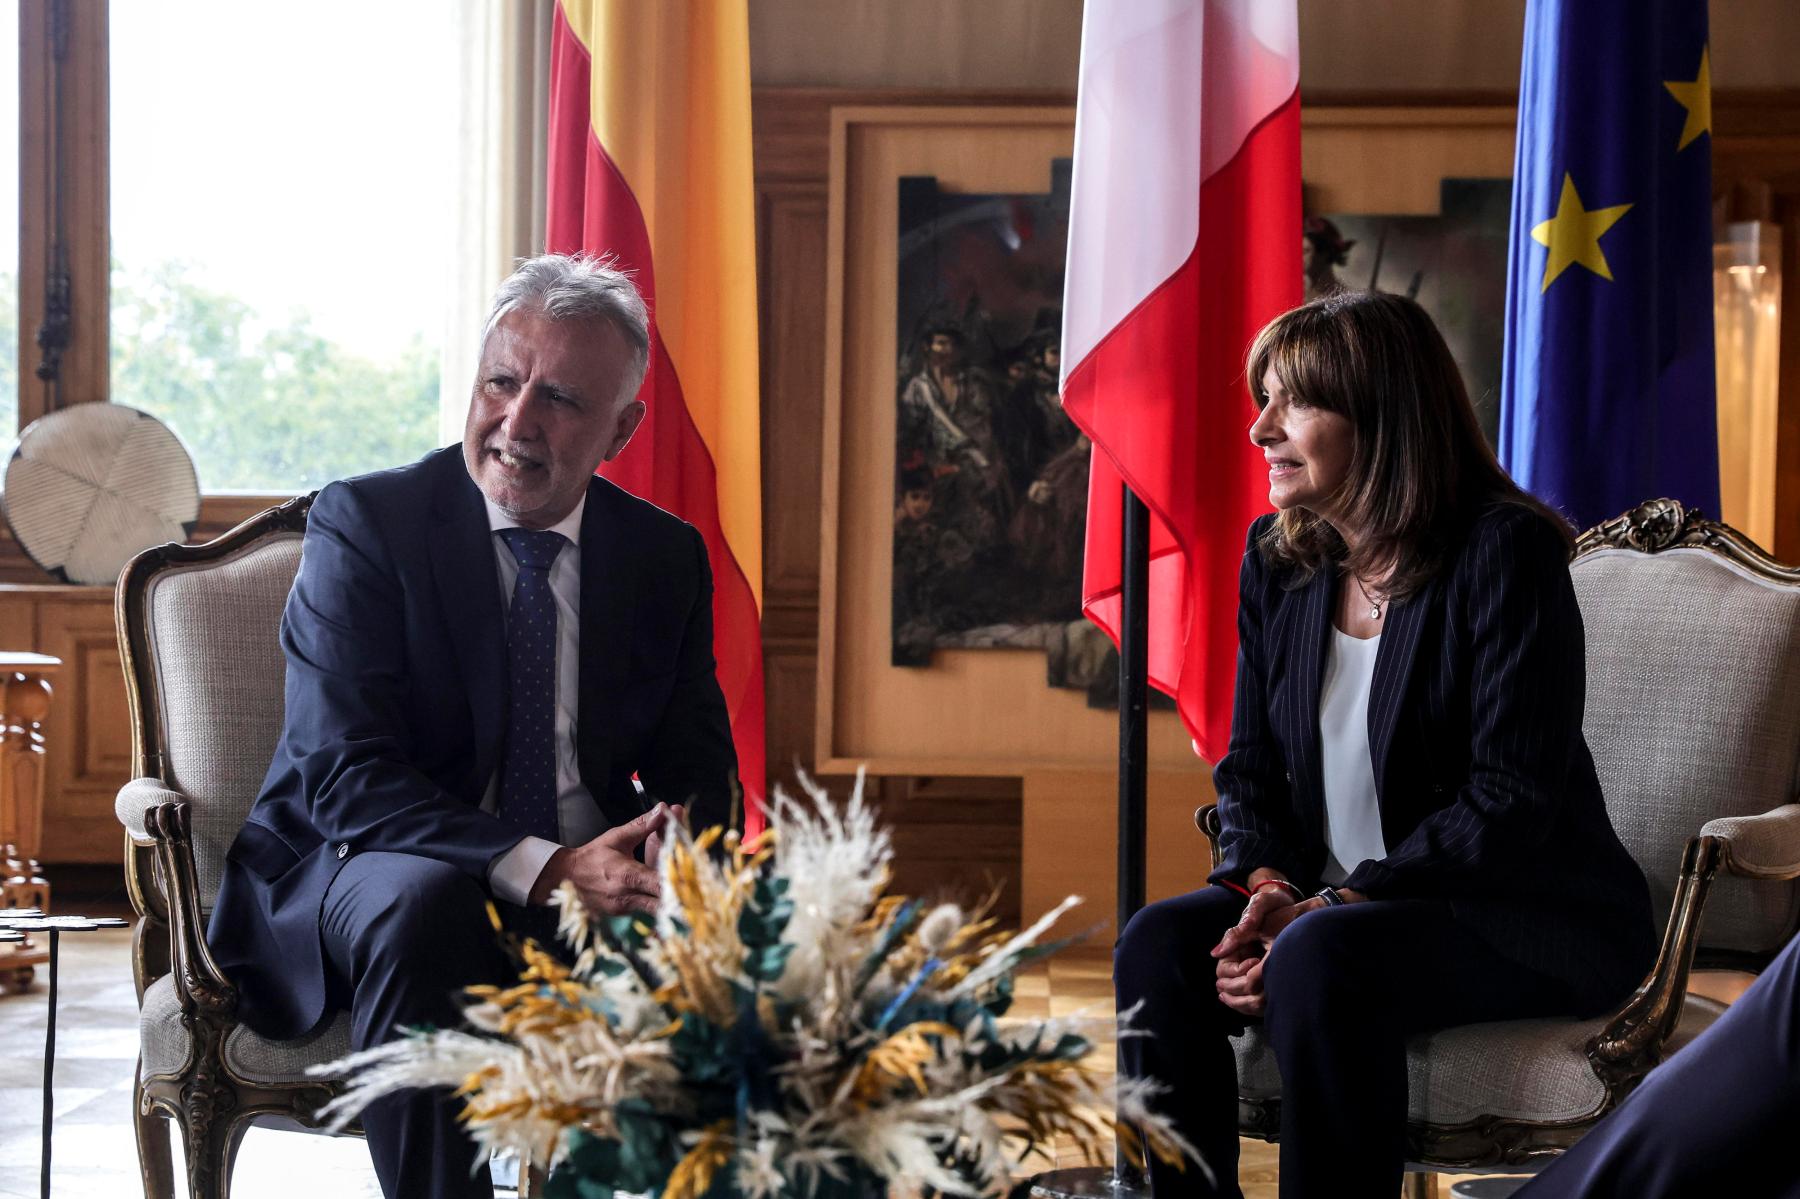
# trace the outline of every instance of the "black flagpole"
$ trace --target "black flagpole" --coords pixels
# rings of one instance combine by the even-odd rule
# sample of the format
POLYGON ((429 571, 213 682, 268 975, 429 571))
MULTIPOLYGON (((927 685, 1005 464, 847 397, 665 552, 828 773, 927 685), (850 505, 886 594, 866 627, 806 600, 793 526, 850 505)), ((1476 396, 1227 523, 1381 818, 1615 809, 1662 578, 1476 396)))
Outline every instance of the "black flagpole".
MULTIPOLYGON (((1119 696, 1117 899, 1117 929, 1119 933, 1144 905, 1146 893, 1147 690, 1149 519, 1148 506, 1122 483, 1121 590, 1119 696)), ((1028 1193, 1035 1199, 1136 1199, 1146 1193, 1138 1164, 1127 1161, 1117 1146, 1112 1169, 1092 1167, 1054 1170, 1032 1178, 1028 1193)))
POLYGON ((1119 713, 1117 928, 1120 932, 1145 903, 1146 858, 1148 575, 1150 523, 1147 505, 1133 493, 1128 485, 1122 485, 1122 601, 1120 638, 1119 713))

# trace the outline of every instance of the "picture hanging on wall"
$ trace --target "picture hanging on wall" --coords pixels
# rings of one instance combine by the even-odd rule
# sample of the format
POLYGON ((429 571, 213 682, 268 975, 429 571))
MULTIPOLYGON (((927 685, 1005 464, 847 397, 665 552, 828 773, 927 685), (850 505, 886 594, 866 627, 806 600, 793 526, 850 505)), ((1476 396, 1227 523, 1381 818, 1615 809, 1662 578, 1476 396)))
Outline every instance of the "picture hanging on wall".
POLYGON ((1433 215, 1330 214, 1306 216, 1302 238, 1307 300, 1341 289, 1369 289, 1408 295, 1423 305, 1443 334, 1458 364, 1490 445, 1496 443, 1503 354, 1510 180, 1445 178, 1440 182, 1440 213, 1433 215))
POLYGON ((939 648, 1029 648, 1047 651, 1049 684, 1090 691, 1096 703, 1113 700, 1106 686, 1117 670, 1110 643, 1079 612, 1090 444, 1062 411, 1059 396, 1061 306, 1069 197, 1069 161, 1052 163, 1050 192, 1037 194, 973 194, 945 190, 934 176, 902 177, 899 195, 892 660, 895 665, 926 666, 939 648))

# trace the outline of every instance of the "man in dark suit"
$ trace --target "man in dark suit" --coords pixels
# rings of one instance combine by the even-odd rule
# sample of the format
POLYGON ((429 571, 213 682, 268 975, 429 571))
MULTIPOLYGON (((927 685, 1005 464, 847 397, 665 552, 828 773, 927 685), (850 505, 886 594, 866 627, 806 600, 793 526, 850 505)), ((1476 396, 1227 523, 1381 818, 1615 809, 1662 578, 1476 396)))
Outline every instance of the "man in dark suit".
MULTIPOLYGON (((626 276, 588 260, 549 255, 526 262, 502 285, 486 329, 461 452, 444 448, 409 466, 335 483, 318 494, 280 632, 287 660, 285 724, 260 796, 229 853, 209 936, 214 955, 240 989, 240 1017, 266 1037, 299 1037, 348 1008, 355 1049, 382 1044, 407 1027, 457 1023, 460 987, 504 980, 510 970, 486 924, 485 905, 493 898, 512 925, 543 937, 550 894, 567 880, 594 911, 653 911, 659 887, 652 867, 664 825, 688 804, 697 827, 725 821, 735 758, 712 651, 711 579, 704 542, 694 528, 594 475, 624 449, 646 411, 637 397, 649 346, 645 307, 626 276)), ((447 1096, 406 1092, 371 1104, 362 1118, 386 1195, 490 1195, 489 1182, 447 1096)))

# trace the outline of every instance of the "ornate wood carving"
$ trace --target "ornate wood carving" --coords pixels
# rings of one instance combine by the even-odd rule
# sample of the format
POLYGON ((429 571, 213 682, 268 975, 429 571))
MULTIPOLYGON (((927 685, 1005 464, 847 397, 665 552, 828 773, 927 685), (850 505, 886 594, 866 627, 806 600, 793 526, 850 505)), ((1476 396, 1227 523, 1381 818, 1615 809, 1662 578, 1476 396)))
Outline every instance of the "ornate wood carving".
POLYGON ((1800 584, 1800 567, 1788 566, 1730 526, 1707 518, 1700 511, 1689 509, 1675 499, 1659 498, 1648 501, 1581 534, 1577 541, 1576 558, 1607 549, 1623 549, 1652 554, 1680 548, 1706 548, 1763 579, 1784 584, 1800 584))

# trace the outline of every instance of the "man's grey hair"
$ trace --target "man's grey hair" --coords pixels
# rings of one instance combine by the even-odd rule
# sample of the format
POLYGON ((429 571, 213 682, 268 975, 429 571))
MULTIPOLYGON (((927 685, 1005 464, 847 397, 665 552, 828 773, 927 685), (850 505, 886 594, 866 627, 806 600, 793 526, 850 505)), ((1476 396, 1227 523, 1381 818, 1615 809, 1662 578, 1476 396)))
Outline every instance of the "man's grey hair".
POLYGON ((647 368, 649 345, 649 317, 644 301, 627 272, 617 269, 611 256, 546 254, 523 260, 500 285, 482 332, 483 344, 501 318, 518 309, 539 310, 554 321, 600 319, 609 323, 624 337, 632 352, 631 371, 623 393, 626 399, 636 395, 647 368))

